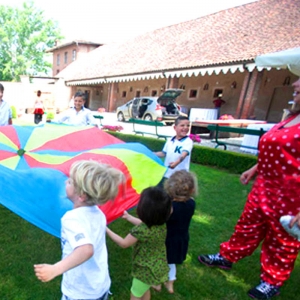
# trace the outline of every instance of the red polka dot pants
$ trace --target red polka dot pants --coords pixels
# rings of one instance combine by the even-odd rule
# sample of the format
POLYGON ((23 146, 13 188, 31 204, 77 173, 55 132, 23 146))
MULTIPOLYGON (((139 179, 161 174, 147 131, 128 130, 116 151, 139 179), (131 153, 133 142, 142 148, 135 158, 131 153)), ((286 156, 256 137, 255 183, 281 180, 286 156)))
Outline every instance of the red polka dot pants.
MULTIPOLYGON (((288 235, 281 225, 279 220, 282 215, 295 215, 300 209, 300 202, 291 195, 294 191, 289 190, 288 192, 278 188, 268 187, 259 179, 253 187, 251 192, 248 197, 243 213, 238 221, 234 232, 229 241, 225 242, 220 245, 220 254, 231 262, 235 262, 247 256, 252 254, 262 241, 261 258, 261 279, 273 285, 281 286, 284 281, 288 279, 293 269, 296 258, 300 248, 300 243, 294 238, 288 235)), ((296 198, 300 196, 296 195, 296 198)))

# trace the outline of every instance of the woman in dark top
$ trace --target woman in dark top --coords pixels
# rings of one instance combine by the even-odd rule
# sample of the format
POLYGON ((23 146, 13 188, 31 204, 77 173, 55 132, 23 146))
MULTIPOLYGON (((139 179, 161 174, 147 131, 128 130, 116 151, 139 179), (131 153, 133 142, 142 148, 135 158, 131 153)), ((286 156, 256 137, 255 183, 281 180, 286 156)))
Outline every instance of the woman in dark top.
POLYGON ((167 192, 173 199, 172 205, 173 207, 173 211, 167 222, 167 236, 166 240, 167 258, 170 270, 169 273, 169 280, 164 284, 170 293, 174 293, 173 284, 176 279, 176 264, 182 264, 186 257, 188 249, 189 237, 189 228, 190 222, 195 210, 195 202, 191 196, 192 194, 196 193, 197 185, 196 177, 191 173, 185 170, 175 171, 165 183, 165 188, 167 192))

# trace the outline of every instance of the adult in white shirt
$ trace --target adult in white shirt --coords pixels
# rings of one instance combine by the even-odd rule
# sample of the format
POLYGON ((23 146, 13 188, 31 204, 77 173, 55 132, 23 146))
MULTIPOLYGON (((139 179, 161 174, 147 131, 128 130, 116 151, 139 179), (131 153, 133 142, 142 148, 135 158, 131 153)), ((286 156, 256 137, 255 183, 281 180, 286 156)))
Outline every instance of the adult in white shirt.
POLYGON ((85 108, 84 105, 86 99, 85 97, 85 93, 79 91, 75 93, 74 100, 74 107, 70 108, 61 114, 61 115, 57 120, 58 123, 64 123, 70 125, 79 126, 92 125, 97 126, 97 122, 92 113, 89 109, 85 108))
POLYGON ((10 107, 8 103, 2 99, 4 91, 4 87, 0 82, 0 126, 11 125, 12 123, 12 112, 10 107))

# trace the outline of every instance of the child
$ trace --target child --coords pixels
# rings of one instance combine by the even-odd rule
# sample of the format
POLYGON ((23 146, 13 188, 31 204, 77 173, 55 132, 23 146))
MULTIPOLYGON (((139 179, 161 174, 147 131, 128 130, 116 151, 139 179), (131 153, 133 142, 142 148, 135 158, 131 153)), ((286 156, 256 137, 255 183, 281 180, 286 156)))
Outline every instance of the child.
POLYGON ((88 126, 86 125, 98 126, 97 123, 96 119, 94 118, 91 110, 85 107, 86 99, 86 95, 85 93, 81 91, 77 91, 74 96, 74 102, 73 107, 71 107, 61 114, 60 115, 56 121, 60 124, 61 123, 65 123, 69 125, 76 126, 88 126))
POLYGON ((179 116, 175 121, 174 129, 176 133, 176 135, 167 141, 164 146, 162 151, 154 152, 158 157, 165 157, 164 165, 168 168, 165 174, 163 180, 159 184, 159 186, 163 186, 163 182, 172 175, 175 171, 180 170, 189 170, 190 166, 190 161, 191 153, 193 146, 193 141, 189 138, 188 134, 190 130, 190 122, 188 117, 183 116, 179 116))
POLYGON ((173 208, 173 212, 167 222, 167 236, 166 240, 167 258, 170 270, 169 271, 169 280, 165 284, 165 286, 170 293, 174 293, 173 284, 176 279, 176 264, 182 264, 185 259, 188 250, 189 236, 189 228, 190 222, 195 210, 195 201, 190 196, 197 193, 197 181, 195 176, 189 172, 184 170, 180 170, 172 174, 170 178, 165 181, 164 187, 167 193, 171 196, 173 200, 172 204, 173 208))
POLYGON ((97 205, 103 204, 117 196, 119 183, 124 182, 124 176, 122 172, 108 165, 100 164, 95 161, 77 161, 72 166, 70 172, 70 177, 66 182, 66 192, 68 197, 73 203, 73 210, 66 212, 62 219, 61 241, 62 245, 62 260, 53 265, 43 264, 34 265, 35 274, 39 280, 46 282, 51 280, 59 275, 63 274, 61 289, 63 294, 62 300, 85 299, 89 299, 106 300, 111 282, 109 275, 107 257, 107 251, 105 237, 106 219, 104 215, 97 205))
POLYGON ((41 98, 41 94, 42 94, 40 90, 38 90, 37 93, 37 99, 35 100, 34 109, 34 122, 35 124, 39 124, 42 120, 42 119, 44 112, 44 106, 43 102, 41 98))
POLYGON ((168 277, 168 267, 166 257, 165 238, 166 240, 166 228, 165 224, 171 213, 171 200, 164 190, 158 187, 150 187, 142 191, 137 208, 137 214, 139 218, 135 218, 125 211, 123 217, 136 226, 132 228, 130 232, 124 239, 107 228, 107 233, 110 238, 121 247, 126 248, 134 245, 133 250, 133 259, 132 270, 133 280, 131 290, 131 300, 149 300, 151 296, 150 291, 151 286, 160 290, 160 284, 166 281, 168 277))
POLYGON ((4 91, 4 87, 0 82, 0 126, 12 125, 12 112, 10 107, 8 103, 2 99, 3 97, 4 91))

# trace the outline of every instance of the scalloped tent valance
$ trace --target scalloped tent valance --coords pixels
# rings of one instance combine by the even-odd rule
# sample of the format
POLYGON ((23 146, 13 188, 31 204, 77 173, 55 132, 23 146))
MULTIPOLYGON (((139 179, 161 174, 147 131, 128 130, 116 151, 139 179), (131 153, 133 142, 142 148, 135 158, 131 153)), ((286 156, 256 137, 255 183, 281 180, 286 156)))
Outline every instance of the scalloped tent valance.
POLYGON ((215 74, 218 75, 221 73, 226 74, 229 72, 234 73, 237 71, 243 72, 247 69, 251 73, 256 67, 260 71, 266 68, 262 67, 257 67, 254 63, 243 65, 243 64, 224 66, 219 66, 202 68, 188 69, 172 71, 165 71, 153 73, 138 74, 132 75, 117 76, 92 79, 88 79, 72 81, 67 82, 67 85, 71 86, 80 85, 93 85, 106 83, 119 82, 126 82, 140 80, 155 79, 169 77, 174 78, 175 76, 180 77, 180 76, 185 77, 197 76, 201 75, 202 76, 215 74))

